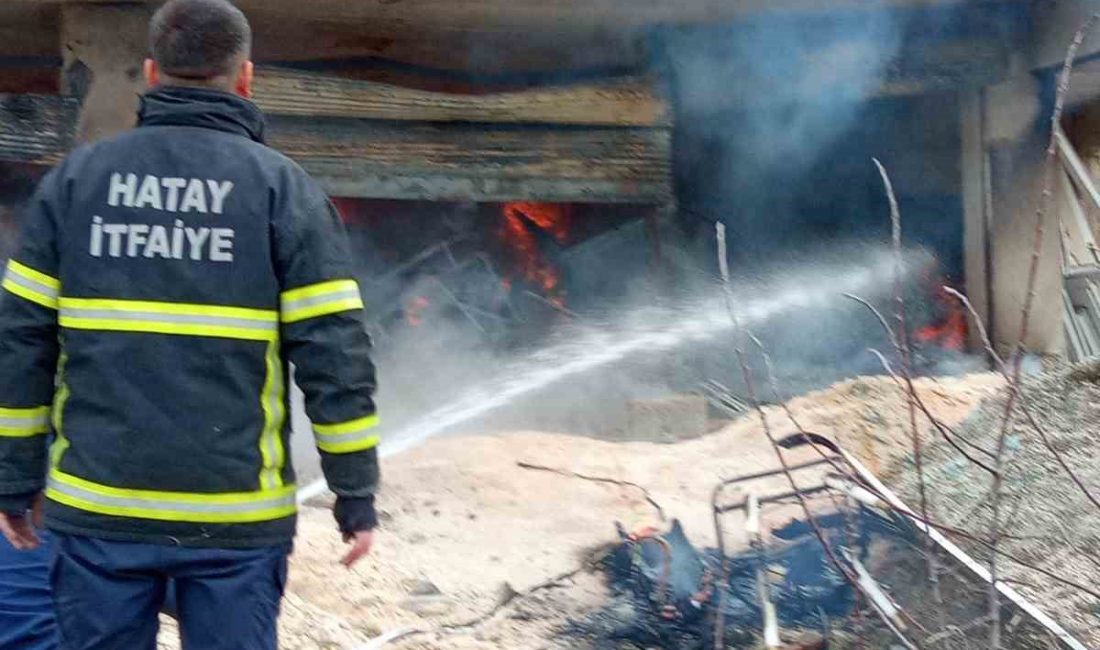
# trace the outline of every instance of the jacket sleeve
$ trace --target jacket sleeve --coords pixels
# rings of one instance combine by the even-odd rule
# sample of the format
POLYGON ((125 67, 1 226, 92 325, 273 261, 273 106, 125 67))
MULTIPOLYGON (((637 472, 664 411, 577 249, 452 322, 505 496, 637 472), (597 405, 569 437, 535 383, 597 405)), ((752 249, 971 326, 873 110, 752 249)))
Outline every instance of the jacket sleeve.
POLYGON ((374 507, 374 494, 379 482, 375 405, 373 399, 376 374, 370 356, 371 342, 365 327, 362 297, 353 274, 349 241, 337 211, 317 185, 303 172, 295 170, 283 185, 283 196, 277 199, 273 221, 276 271, 281 285, 281 317, 284 355, 294 365, 296 382, 303 391, 326 481, 337 496, 335 514, 341 530, 346 533, 375 528, 377 522, 374 507))
POLYGON ((57 316, 60 291, 56 230, 59 207, 62 197, 58 171, 52 171, 45 176, 24 212, 20 243, 16 253, 7 263, 0 293, 0 511, 13 512, 24 511, 44 487, 46 468, 46 450, 59 353, 57 316))

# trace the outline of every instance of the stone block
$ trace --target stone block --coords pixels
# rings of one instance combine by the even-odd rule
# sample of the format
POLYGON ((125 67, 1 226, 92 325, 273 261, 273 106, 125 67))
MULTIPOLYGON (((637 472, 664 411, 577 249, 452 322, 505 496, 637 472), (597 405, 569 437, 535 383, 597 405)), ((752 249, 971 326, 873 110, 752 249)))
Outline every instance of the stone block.
POLYGON ((696 438, 706 434, 708 429, 708 408, 706 400, 702 396, 688 395, 677 395, 658 398, 631 400, 628 404, 628 420, 625 434, 628 439, 667 443, 696 438))

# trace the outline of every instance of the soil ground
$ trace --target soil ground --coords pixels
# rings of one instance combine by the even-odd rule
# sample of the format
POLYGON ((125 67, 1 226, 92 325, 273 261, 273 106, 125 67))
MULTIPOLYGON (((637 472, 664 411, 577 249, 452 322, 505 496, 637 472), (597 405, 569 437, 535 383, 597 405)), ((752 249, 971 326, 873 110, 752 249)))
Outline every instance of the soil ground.
MULTIPOLYGON (((576 642, 554 640, 563 623, 600 606, 607 594, 599 576, 586 572, 529 598, 513 601, 480 625, 440 632, 440 625, 468 622, 492 610, 512 590, 521 592, 579 567, 594 550, 617 540, 613 522, 621 522, 628 530, 661 522, 638 488, 600 483, 519 467, 520 462, 636 483, 646 487, 668 515, 680 519, 695 545, 714 544, 709 502, 712 488, 721 479, 778 467, 774 451, 763 435, 756 415, 749 414, 704 438, 674 444, 614 443, 553 433, 521 432, 492 436, 464 436, 437 439, 384 463, 385 488, 380 500, 382 523, 374 555, 350 571, 336 563, 343 550, 330 513, 322 507, 303 508, 281 628, 282 646, 288 650, 351 650, 386 632, 410 627, 427 631, 384 646, 420 650, 472 650, 577 647, 576 642)), ((888 473, 909 450, 908 411, 904 395, 889 378, 856 379, 793 400, 787 405, 807 430, 831 436, 875 471, 888 473)), ((947 424, 959 424, 979 402, 995 393, 1002 383, 992 375, 919 381, 918 389, 931 410, 947 424)), ((796 431, 780 408, 770 407, 767 414, 778 436, 796 431)), ((752 483, 753 491, 786 490, 785 478, 777 477, 752 483)), ((791 462, 816 458, 816 452, 804 450, 788 455, 791 462)), ((174 647, 170 623, 163 633, 165 649, 174 647)), ((818 478, 809 471, 801 475, 808 485, 818 478)), ((930 442, 935 434, 923 429, 923 437, 930 442)))

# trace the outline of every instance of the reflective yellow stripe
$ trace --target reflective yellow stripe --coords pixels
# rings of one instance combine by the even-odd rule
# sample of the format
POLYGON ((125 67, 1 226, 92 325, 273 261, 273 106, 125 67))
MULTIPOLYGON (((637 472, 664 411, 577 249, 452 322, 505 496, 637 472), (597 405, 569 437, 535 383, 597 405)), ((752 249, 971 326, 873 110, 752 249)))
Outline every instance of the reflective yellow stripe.
POLYGON ((61 285, 60 280, 20 263, 13 259, 8 261, 8 271, 22 276, 52 289, 59 290, 61 285))
POLYGON ((2 284, 3 288, 16 295, 47 308, 56 310, 58 306, 58 299, 60 291, 60 281, 53 277, 26 266, 14 260, 9 260, 2 284))
POLYGON ((363 304, 357 281, 348 279, 329 281, 297 288, 281 293, 281 318, 283 323, 293 323, 312 318, 363 308, 363 304))
POLYGON ((336 435, 345 434, 371 428, 378 425, 379 419, 376 413, 372 415, 341 423, 323 424, 317 424, 313 427, 315 432, 319 435, 329 436, 336 435))
POLYGON ((49 426, 50 406, 45 406, 29 408, 12 408, 0 407, 0 437, 30 437, 48 432, 49 426))
POLYGON ((55 438, 49 450, 51 467, 57 467, 64 453, 68 449, 69 443, 63 433, 63 421, 65 405, 70 395, 70 390, 65 379, 65 369, 68 361, 68 357, 62 340, 62 350, 59 356, 58 371, 58 388, 54 396, 54 402, 51 415, 55 438))
POLYGON ((321 424, 314 424, 314 429, 316 444, 319 449, 328 453, 349 453, 371 449, 378 445, 380 441, 380 436, 369 432, 379 424, 378 415, 372 415, 341 423, 321 424))
POLYGON ((281 297, 283 301, 298 301, 307 298, 313 298, 337 293, 351 289, 358 291, 358 285, 356 281, 351 279, 343 279, 329 281, 308 285, 283 292, 281 297))
POLYGON ((261 394, 261 407, 265 418, 259 442, 262 462, 260 477, 260 485, 264 490, 283 486, 282 471, 285 462, 285 451, 282 439, 282 430, 285 422, 286 412, 284 397, 285 392, 284 379, 284 367, 280 357, 278 344, 274 340, 268 344, 265 356, 265 381, 261 394))
POLYGON ((59 302, 60 308, 59 325, 71 329, 151 333, 228 338, 265 341, 273 341, 278 339, 278 313, 273 310, 265 310, 226 306, 128 300, 69 298, 63 296, 59 302))
POLYGON ((380 442, 380 436, 376 435, 372 435, 362 439, 338 443, 317 441, 317 445, 319 449, 327 453, 338 454, 343 454, 369 450, 377 446, 380 442))
POLYGON ((203 304, 132 300, 75 298, 62 297, 60 301, 62 309, 99 310, 113 310, 127 312, 143 312, 164 314, 210 316, 262 322, 277 322, 277 315, 275 311, 249 308, 203 304))
POLYGON ((289 516, 296 512, 295 487, 289 486, 252 492, 222 493, 196 493, 127 489, 99 484, 67 474, 54 467, 50 472, 46 494, 51 500, 82 510, 102 514, 158 520, 203 523, 242 523, 273 520, 289 516))

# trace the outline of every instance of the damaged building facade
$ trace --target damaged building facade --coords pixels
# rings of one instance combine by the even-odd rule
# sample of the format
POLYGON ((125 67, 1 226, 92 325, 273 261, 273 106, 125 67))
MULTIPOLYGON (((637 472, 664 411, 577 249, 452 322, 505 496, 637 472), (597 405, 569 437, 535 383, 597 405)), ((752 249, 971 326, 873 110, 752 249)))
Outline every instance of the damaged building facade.
MULTIPOLYGON (((383 330, 390 321, 414 323, 443 299, 481 331, 491 332, 513 314, 499 306, 519 296, 533 308, 567 312, 581 293, 598 301, 626 286, 604 278, 606 270, 563 278, 560 267, 610 255, 599 242, 615 231, 635 255, 625 274, 666 272, 678 242, 706 241, 716 219, 727 222, 734 256, 782 258, 817 240, 884 239, 886 205, 870 157, 880 158, 894 177, 910 238, 940 259, 939 280, 964 287, 999 345, 1013 341, 1023 302, 1057 71, 1074 31, 1097 7, 1086 1, 844 0, 683 0, 675 2, 480 0, 316 1, 240 0, 256 28, 257 102, 270 117, 269 143, 301 163, 334 197, 370 265, 363 273, 388 280, 366 288, 383 330), (423 288, 415 269, 431 267, 434 287, 423 288), (470 268, 484 271, 484 287, 471 280, 470 268)), ((141 79, 145 24, 155 3, 18 0, 0 5, 0 226, 7 247, 17 226, 14 212, 44 170, 76 145, 131 127, 141 79)), ((1081 48, 1060 141, 1054 208, 1045 212, 1047 230, 1028 350, 1081 357, 1100 353, 1096 236, 1100 206, 1100 37, 1081 48)))

